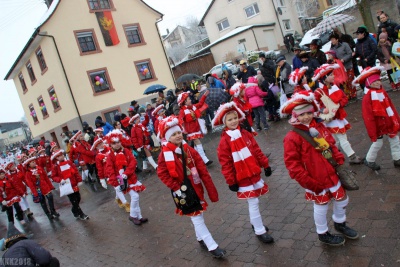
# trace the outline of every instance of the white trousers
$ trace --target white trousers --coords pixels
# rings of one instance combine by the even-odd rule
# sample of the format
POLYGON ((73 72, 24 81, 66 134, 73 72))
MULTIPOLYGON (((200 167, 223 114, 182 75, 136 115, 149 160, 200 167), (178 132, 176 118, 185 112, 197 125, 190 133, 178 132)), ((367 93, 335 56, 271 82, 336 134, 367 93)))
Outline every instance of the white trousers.
POLYGON ((115 189, 114 187, 116 194, 116 199, 118 199, 124 204, 126 204, 127 201, 124 194, 123 193, 119 188, 119 187, 118 185, 115 189))
MULTIPOLYGON (((327 214, 329 207, 329 203, 324 205, 319 205, 314 203, 314 221, 316 226, 316 230, 317 234, 323 234, 327 232, 328 231, 327 214)), ((346 209, 345 209, 349 202, 349 199, 347 195, 347 197, 344 201, 339 201, 333 200, 333 213, 332 218, 334 222, 338 223, 342 223, 346 221, 346 209)))
MULTIPOLYGON (((375 162, 377 157, 378 152, 380 151, 383 145, 383 138, 379 139, 377 139, 377 141, 372 143, 372 144, 367 154, 366 159, 369 162, 375 162)), ((399 137, 397 134, 396 136, 392 138, 388 137, 391 151, 392 159, 395 160, 399 160, 400 158, 400 146, 399 137)))
POLYGON ((192 216, 191 219, 194 226, 195 231, 197 240, 199 241, 203 240, 207 247, 209 251, 216 249, 218 245, 213 238, 206 225, 204 220, 203 213, 199 214, 201 215, 196 216, 192 216))
POLYGON ((129 193, 131 197, 130 212, 130 216, 136 218, 140 219, 142 218, 141 211, 139 204, 139 195, 136 191, 130 190, 129 193))
POLYGON ((267 232, 266 231, 266 230, 263 223, 261 215, 259 209, 259 198, 250 198, 246 200, 248 201, 250 222, 253 225, 254 229, 256 235, 261 235, 267 232))
POLYGON ((26 198, 28 197, 21 197, 21 201, 19 203, 21 207, 22 211, 25 211, 30 208, 29 205, 29 204, 26 198))
POLYGON ((339 143, 341 148, 346 155, 348 157, 349 157, 354 154, 355 154, 354 150, 352 149, 351 145, 348 140, 346 134, 341 134, 337 133, 339 134, 332 134, 336 142, 336 144, 339 148, 339 143))
POLYGON ((206 155, 203 148, 202 144, 197 144, 199 145, 195 145, 195 149, 200 155, 203 160, 204 163, 207 163, 209 160, 206 155))

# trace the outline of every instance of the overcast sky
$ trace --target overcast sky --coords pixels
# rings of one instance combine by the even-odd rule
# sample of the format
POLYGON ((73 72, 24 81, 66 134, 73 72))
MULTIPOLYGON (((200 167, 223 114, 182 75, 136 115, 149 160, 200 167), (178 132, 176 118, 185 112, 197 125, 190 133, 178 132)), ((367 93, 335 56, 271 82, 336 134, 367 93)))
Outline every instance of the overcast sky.
MULTIPOLYGON (((5 82, 4 78, 32 34, 40 19, 47 9, 42 0, 0 0, 0 41, 0 73, 0 122, 8 122, 19 121, 25 115, 15 87, 12 80, 5 82)), ((146 3, 158 11, 164 14, 163 21, 159 23, 161 34, 166 34, 166 29, 172 30, 176 25, 184 25, 188 17, 193 16, 200 19, 212 0, 145 0, 146 3)), ((29 81, 29 76, 24 79, 29 81)), ((122 2, 127 0, 118 0, 122 2)))

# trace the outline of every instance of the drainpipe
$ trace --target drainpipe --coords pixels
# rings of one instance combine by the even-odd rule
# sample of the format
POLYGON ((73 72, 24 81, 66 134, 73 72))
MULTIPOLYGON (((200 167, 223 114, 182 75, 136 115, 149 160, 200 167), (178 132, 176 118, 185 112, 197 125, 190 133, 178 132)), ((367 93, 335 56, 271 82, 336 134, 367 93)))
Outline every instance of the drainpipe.
POLYGON ((284 37, 284 36, 280 20, 279 19, 276 8, 274 1, 275 0, 272 0, 272 5, 273 3, 274 10, 276 17, 276 18, 278 22, 279 26, 282 36, 283 39, 284 37))
POLYGON ((162 38, 159 31, 158 24, 160 22, 163 20, 163 16, 161 16, 161 18, 155 22, 155 24, 161 45, 163 49, 168 66, 169 69, 175 85, 176 88, 177 86, 176 81, 172 70, 169 63, 168 56, 165 49, 164 45, 162 41, 162 38))
POLYGON ((54 36, 45 34, 41 34, 39 31, 38 35, 41 36, 53 38, 52 39, 56 49, 59 60, 61 64, 66 81, 74 104, 81 126, 83 123, 79 110, 76 103, 75 98, 73 94, 69 80, 67 74, 62 60, 54 36))
POLYGON ((258 52, 260 50, 257 40, 256 35, 255 35, 253 27, 251 29, 253 33, 253 34, 257 47, 258 52))

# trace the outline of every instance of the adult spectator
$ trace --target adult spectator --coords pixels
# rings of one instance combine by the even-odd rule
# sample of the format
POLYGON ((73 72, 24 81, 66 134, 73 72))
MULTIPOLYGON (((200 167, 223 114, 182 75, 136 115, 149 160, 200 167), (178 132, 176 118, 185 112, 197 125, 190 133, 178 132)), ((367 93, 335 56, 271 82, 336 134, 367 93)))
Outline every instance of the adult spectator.
POLYGON ((292 71, 291 67, 286 61, 286 59, 284 55, 280 55, 276 60, 277 67, 279 70, 278 69, 276 73, 280 76, 277 77, 277 81, 280 82, 281 85, 288 99, 291 97, 294 90, 294 86, 292 86, 289 82, 289 76, 292 71))
MULTIPOLYGON (((307 78, 307 80, 310 84, 312 81, 311 77, 312 78, 316 69, 320 67, 320 65, 318 61, 314 58, 309 58, 309 56, 307 52, 306 51, 302 51, 299 55, 300 60, 301 58, 302 63, 302 67, 307 66, 308 68, 305 74, 307 78)), ((316 87, 314 86, 309 86, 314 88, 311 89, 316 89, 316 87)))
POLYGON ((376 12, 377 18, 377 19, 380 23, 380 15, 384 13, 384 11, 383 10, 379 10, 376 12))
POLYGON ((321 50, 320 41, 319 39, 313 39, 309 45, 311 52, 310 50, 309 56, 310 58, 314 58, 317 59, 320 65, 325 64, 327 61, 325 53, 321 50))
POLYGON ((179 95, 182 93, 183 93, 183 89, 177 88, 175 90, 175 94, 176 98, 175 99, 172 103, 171 106, 172 104, 172 110, 174 115, 179 116, 180 112, 180 107, 177 100, 179 95))
POLYGON ((225 89, 225 87, 223 83, 215 77, 212 75, 208 74, 206 77, 207 84, 207 88, 214 88, 225 89))
POLYGON ((368 32, 367 32, 366 28, 361 26, 362 27, 358 27, 357 31, 353 33, 357 34, 357 41, 355 51, 355 56, 360 58, 360 60, 362 68, 371 67, 375 66, 376 56, 377 50, 377 46, 370 37, 368 32))
POLYGON ((46 141, 44 136, 43 135, 40 139, 39 144, 42 148, 43 147, 45 146, 45 141, 46 141))
POLYGON ((275 81, 275 64, 273 60, 269 58, 266 58, 265 53, 261 52, 259 55, 259 58, 261 62, 260 66, 259 70, 260 68, 261 73, 264 78, 269 84, 273 84, 275 81))
POLYGON ((210 115, 211 121, 214 117, 214 112, 217 111, 220 105, 229 101, 230 97, 230 95, 220 88, 209 88, 205 90, 200 91, 199 98, 200 100, 206 91, 209 91, 209 93, 205 101, 205 102, 208 106, 208 114, 210 115))
POLYGON ((394 42, 397 40, 397 34, 395 30, 395 29, 398 25, 398 24, 390 19, 389 18, 387 14, 383 13, 380 16, 380 23, 378 27, 377 37, 378 36, 382 33, 382 28, 385 28, 388 35, 388 40, 393 43, 394 42))
POLYGON ((68 140, 69 140, 69 139, 66 134, 67 133, 62 132, 60 135, 62 140, 61 145, 63 150, 65 151, 66 149, 66 142, 64 141, 68 140))
POLYGON ((148 102, 146 102, 146 114, 148 115, 154 125, 155 118, 152 114, 152 112, 153 112, 155 108, 148 102))
POLYGON ((263 92, 258 86, 257 80, 253 77, 249 77, 249 81, 248 79, 249 84, 247 85, 253 84, 255 85, 248 86, 245 91, 245 96, 248 100, 248 101, 251 105, 255 116, 254 123, 255 121, 256 130, 261 131, 261 124, 259 123, 262 123, 264 127, 264 130, 268 130, 269 126, 266 120, 266 113, 265 113, 263 97, 266 97, 268 93, 267 92, 263 92))
POLYGON ((235 77, 234 79, 232 71, 228 68, 224 67, 223 70, 223 78, 225 81, 226 87, 226 91, 228 91, 236 82, 235 77))
POLYGON ((138 111, 140 107, 137 101, 136 100, 132 100, 134 101, 131 101, 131 105, 133 108, 136 114, 137 112, 138 114, 138 111))
POLYGON ((397 91, 399 89, 400 85, 399 83, 395 84, 391 76, 393 72, 390 60, 391 58, 391 52, 392 44, 388 41, 387 37, 387 33, 382 32, 379 36, 379 42, 377 48, 377 57, 380 61, 380 65, 384 67, 387 72, 388 77, 393 91, 397 91))
POLYGON ((102 121, 102 118, 99 116, 97 116, 95 122, 96 128, 102 127, 103 129, 103 135, 105 136, 111 131, 114 129, 112 125, 107 122, 102 121))
POLYGON ((299 57, 300 52, 301 54, 302 49, 300 47, 296 46, 293 48, 294 56, 292 62, 293 67, 293 71, 302 67, 302 62, 300 58, 299 57))
POLYGON ((240 66, 239 71, 237 76, 238 80, 241 80, 243 84, 244 83, 247 83, 249 77, 256 76, 257 74, 253 66, 247 65, 247 64, 245 60, 241 60, 240 62, 240 66))
POLYGON ((344 43, 344 42, 348 44, 350 47, 352 51, 352 63, 353 71, 355 76, 359 76, 360 72, 359 71, 356 57, 354 56, 355 42, 352 36, 349 35, 341 32, 340 28, 337 27, 333 29, 333 33, 337 34, 339 37, 339 42, 344 43))

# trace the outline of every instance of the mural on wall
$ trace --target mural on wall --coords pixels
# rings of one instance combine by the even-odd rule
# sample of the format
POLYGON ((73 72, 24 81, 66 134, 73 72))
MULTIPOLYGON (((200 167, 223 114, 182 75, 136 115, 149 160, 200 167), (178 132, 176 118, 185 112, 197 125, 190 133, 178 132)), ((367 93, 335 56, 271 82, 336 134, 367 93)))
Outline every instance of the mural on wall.
POLYGON ((117 33, 112 15, 111 11, 104 11, 100 12, 95 12, 99 25, 100 29, 102 33, 104 41, 106 46, 113 46, 119 44, 120 41, 117 33))

